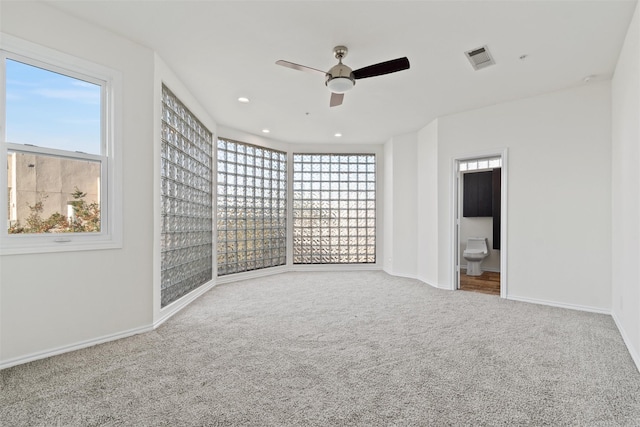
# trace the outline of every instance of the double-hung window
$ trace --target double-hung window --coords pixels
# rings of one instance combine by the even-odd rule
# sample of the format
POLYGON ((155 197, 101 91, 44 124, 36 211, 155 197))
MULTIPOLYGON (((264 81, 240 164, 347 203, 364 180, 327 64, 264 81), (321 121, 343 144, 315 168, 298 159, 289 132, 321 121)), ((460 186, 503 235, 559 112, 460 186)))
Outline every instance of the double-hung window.
POLYGON ((115 102, 119 79, 118 72, 4 35, 0 53, 0 115, 1 161, 7 168, 0 178, 0 192, 4 206, 0 213, 0 249, 3 254, 108 248, 120 246, 120 231, 116 195, 116 124, 114 118, 115 102))

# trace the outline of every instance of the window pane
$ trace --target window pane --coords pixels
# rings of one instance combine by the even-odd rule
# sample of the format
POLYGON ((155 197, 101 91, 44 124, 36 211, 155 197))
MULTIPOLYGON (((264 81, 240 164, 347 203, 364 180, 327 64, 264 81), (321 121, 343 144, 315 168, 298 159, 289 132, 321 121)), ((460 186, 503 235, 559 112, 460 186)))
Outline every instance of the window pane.
POLYGON ((213 252, 212 195, 213 190, 212 155, 212 135, 197 119, 164 85, 162 91, 162 134, 161 157, 161 212, 162 218, 161 241, 161 306, 163 307, 183 296, 212 279, 213 252))
POLYGON ((293 187, 300 190, 294 192, 293 201, 293 260, 294 264, 308 264, 375 263, 375 155, 344 155, 294 154, 294 164, 293 187), (305 173, 306 170, 330 171, 345 171, 336 175, 340 182, 332 182, 328 187, 325 181, 328 174, 318 173, 305 173))
POLYGON ((286 153, 237 142, 220 139, 218 143, 218 184, 220 188, 224 183, 224 199, 218 198, 218 234, 218 276, 282 265, 286 264, 286 153))
POLYGON ((494 168, 502 167, 501 166, 501 158, 497 158, 499 159, 493 159, 489 161, 489 167, 494 168))
POLYGON ((35 233, 100 232, 100 195, 101 163, 97 161, 72 159, 64 157, 25 152, 10 151, 7 158, 8 176, 8 232, 12 234, 35 233))
POLYGON ((12 60, 6 59, 6 137, 8 142, 94 154, 101 154, 101 86, 85 81, 12 60))

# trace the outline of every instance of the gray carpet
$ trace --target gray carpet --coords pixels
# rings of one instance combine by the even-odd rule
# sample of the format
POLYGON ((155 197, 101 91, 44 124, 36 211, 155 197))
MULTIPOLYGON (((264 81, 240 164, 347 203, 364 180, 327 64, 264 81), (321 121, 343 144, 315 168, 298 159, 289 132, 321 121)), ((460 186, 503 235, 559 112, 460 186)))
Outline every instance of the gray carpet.
POLYGON ((610 316, 515 302, 476 293, 437 290, 413 280, 392 277, 381 272, 351 272, 347 273, 290 273, 218 286, 155 331, 0 371, 0 426, 113 426, 224 426, 231 425, 272 426, 388 426, 393 425, 474 426, 515 425, 640 426, 640 377, 610 316))

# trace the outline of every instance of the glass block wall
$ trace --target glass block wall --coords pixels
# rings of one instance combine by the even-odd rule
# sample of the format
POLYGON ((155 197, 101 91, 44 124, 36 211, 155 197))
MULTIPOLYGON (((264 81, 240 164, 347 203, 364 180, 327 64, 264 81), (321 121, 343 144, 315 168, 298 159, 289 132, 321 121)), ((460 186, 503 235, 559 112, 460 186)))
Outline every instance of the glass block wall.
POLYGON ((374 154, 293 154, 293 264, 333 264, 376 263, 376 163, 374 154))
POLYGON ((286 251, 287 157, 286 153, 226 139, 218 139, 217 160, 218 173, 217 202, 217 254, 218 276, 276 266, 286 264, 286 251))
POLYGON ((162 228, 161 233, 161 307, 167 305, 212 279, 213 248, 212 167, 212 134, 197 119, 175 96, 170 90, 163 85, 162 94, 161 193, 162 228))

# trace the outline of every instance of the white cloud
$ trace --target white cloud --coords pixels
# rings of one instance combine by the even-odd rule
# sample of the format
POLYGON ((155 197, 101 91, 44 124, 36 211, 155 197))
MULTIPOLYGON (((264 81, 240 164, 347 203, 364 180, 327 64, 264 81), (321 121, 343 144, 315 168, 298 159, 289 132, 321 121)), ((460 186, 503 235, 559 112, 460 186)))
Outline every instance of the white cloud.
POLYGON ((95 91, 91 91, 68 89, 39 89, 32 92, 33 93, 48 98, 49 98, 80 101, 80 102, 96 104, 100 102, 100 93, 95 91))

